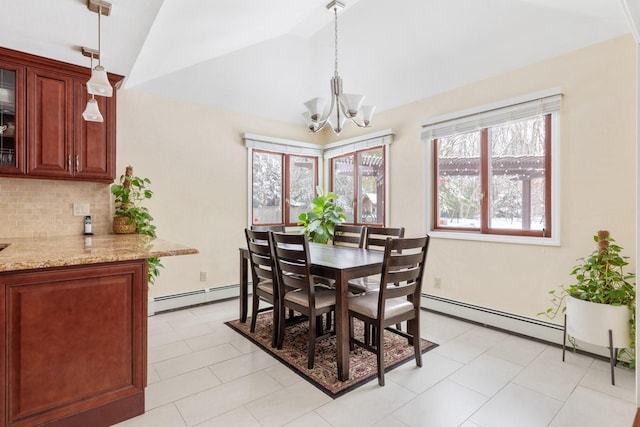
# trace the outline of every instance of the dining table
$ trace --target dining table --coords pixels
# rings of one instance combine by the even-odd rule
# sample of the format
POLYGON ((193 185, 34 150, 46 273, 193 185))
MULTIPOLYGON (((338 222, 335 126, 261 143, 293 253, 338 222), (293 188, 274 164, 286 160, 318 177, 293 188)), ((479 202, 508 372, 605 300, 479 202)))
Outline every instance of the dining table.
MULTIPOLYGON (((337 376, 340 381, 346 381, 349 377, 349 334, 350 336, 348 313, 348 282, 353 279, 381 273, 383 262, 383 255, 381 251, 309 242, 309 251, 312 274, 334 280, 336 291, 335 326, 336 340, 337 376)), ((248 266, 249 254, 247 248, 240 248, 240 322, 246 322, 248 307, 248 266)))

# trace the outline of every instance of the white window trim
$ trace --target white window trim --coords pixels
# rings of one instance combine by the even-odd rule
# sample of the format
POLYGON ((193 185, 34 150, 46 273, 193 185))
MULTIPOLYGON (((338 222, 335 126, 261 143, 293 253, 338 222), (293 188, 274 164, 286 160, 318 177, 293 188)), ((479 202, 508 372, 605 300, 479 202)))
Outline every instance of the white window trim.
MULTIPOLYGON (((254 149, 285 154, 293 154, 316 157, 318 162, 318 172, 323 171, 323 146, 306 142, 285 139, 246 133, 243 136, 248 151, 247 158, 247 227, 252 226, 253 210, 253 202, 252 198, 253 192, 252 185, 253 175, 252 177, 253 167, 253 151, 254 149)), ((319 182, 322 182, 323 177, 319 174, 318 178, 319 182)))
POLYGON ((329 188, 331 172, 330 170, 332 158, 339 157, 346 154, 370 148, 383 146, 385 158, 385 204, 385 225, 389 227, 390 221, 390 190, 390 182, 389 147, 393 140, 393 129, 387 129, 381 131, 368 134, 357 137, 331 143, 324 146, 324 153, 323 188, 329 188))
POLYGON ((427 144, 426 155, 425 181, 426 185, 425 227, 430 236, 434 238, 533 245, 546 246, 560 246, 561 242, 560 199, 560 175, 561 151, 559 109, 562 92, 560 88, 555 88, 479 107, 432 118, 422 122, 423 130, 421 134, 423 141, 427 144), (549 238, 522 236, 486 234, 463 231, 443 231, 433 230, 434 183, 433 178, 433 139, 444 135, 453 128, 453 134, 458 128, 462 132, 485 126, 494 118, 518 110, 518 104, 526 111, 545 113, 551 113, 552 126, 551 171, 552 181, 551 185, 552 223, 553 236, 549 238), (475 127, 471 127, 471 123, 475 123, 475 127))
POLYGON ((322 171, 319 180, 324 189, 329 188, 330 166, 330 161, 323 161, 349 153, 373 147, 384 146, 385 154, 385 219, 388 225, 390 220, 389 211, 389 190, 390 186, 389 163, 389 146, 392 142, 394 133, 392 128, 344 140, 331 143, 324 146, 311 143, 280 138, 247 133, 243 135, 245 145, 248 149, 247 162, 247 213, 248 227, 252 222, 253 213, 252 209, 253 205, 251 188, 253 164, 253 150, 256 149, 287 154, 295 154, 309 156, 314 156, 318 158, 318 171, 322 171))

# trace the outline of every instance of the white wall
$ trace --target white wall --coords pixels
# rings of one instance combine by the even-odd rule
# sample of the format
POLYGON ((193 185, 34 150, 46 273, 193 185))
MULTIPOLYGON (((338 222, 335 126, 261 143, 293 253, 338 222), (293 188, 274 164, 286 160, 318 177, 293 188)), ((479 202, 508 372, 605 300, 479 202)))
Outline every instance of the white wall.
MULTIPOLYGON (((420 139, 420 122, 427 118, 558 86, 564 91, 561 115, 561 182, 561 247, 549 247, 433 239, 424 291, 444 297, 531 317, 548 307, 548 290, 570 281, 569 273, 576 259, 593 251, 592 235, 599 229, 608 229, 630 258, 635 260, 635 116, 635 43, 629 35, 411 104, 376 115, 372 131, 392 128, 396 133, 390 154, 390 225, 404 225, 409 235, 427 232, 425 221, 425 175, 430 169, 425 163, 425 145, 420 139), (435 276, 442 278, 442 289, 434 289, 432 283, 435 276)), ((303 125, 283 124, 160 98, 131 90, 121 90, 118 95, 118 170, 131 163, 136 173, 150 178, 156 195, 149 205, 156 220, 159 237, 197 247, 200 255, 164 259, 166 267, 152 291, 151 296, 179 293, 204 287, 198 280, 200 270, 209 275, 208 287, 238 283, 237 248, 243 244, 242 230, 246 225, 247 160, 241 136, 247 132, 319 143, 318 135, 308 134, 303 125)), ((340 139, 362 134, 347 126, 340 139)))

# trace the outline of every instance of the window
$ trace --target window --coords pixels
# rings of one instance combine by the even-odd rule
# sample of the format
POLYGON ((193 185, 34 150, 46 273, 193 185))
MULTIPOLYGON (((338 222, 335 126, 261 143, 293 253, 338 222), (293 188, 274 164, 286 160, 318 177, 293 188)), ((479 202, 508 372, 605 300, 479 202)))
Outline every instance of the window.
POLYGON ((371 149, 358 151, 331 159, 331 174, 332 178, 331 189, 339 196, 338 205, 342 207, 347 218, 347 223, 360 224, 384 225, 385 177, 385 162, 383 146, 371 149))
POLYGON ((432 144, 432 181, 431 231, 462 232, 489 235, 524 236, 550 239, 555 236, 557 220, 554 216, 554 192, 553 173, 555 139, 560 95, 554 95, 470 114, 459 115, 452 119, 429 123, 424 134, 432 144))
POLYGON ((339 197, 338 203, 345 211, 349 223, 383 225, 388 221, 388 185, 387 172, 388 147, 392 139, 392 130, 386 130, 359 137, 332 143, 322 146, 308 143, 250 134, 244 134, 245 145, 248 149, 249 188, 248 195, 248 213, 251 225, 264 225, 283 224, 296 227, 298 215, 309 211, 318 185, 337 193, 339 197))
POLYGON ((261 225, 284 224, 288 226, 295 226, 300 213, 308 211, 315 196, 315 189, 318 184, 318 159, 321 151, 314 147, 306 148, 312 144, 306 144, 266 137, 257 138, 250 135, 245 135, 245 142, 250 151, 251 191, 250 212, 252 225, 261 225))
POLYGON ((325 157, 328 161, 330 182, 330 190, 338 195, 338 205, 342 207, 348 223, 362 225, 375 225, 384 226, 388 220, 387 215, 388 181, 387 176, 387 169, 388 147, 391 142, 391 131, 384 131, 374 134, 368 135, 362 138, 348 140, 328 145, 325 151, 325 157))

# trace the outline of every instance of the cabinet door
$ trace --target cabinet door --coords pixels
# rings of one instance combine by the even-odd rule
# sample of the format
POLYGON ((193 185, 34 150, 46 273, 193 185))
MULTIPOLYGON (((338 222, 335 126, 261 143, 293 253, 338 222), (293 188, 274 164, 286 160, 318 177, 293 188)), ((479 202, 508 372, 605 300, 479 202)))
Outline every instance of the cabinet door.
POLYGON ((27 68, 27 173, 32 176, 53 177, 71 177, 73 169, 73 137, 72 133, 73 113, 73 77, 52 71, 34 68, 27 68))
POLYGON ((5 416, 0 419, 0 425, 23 426, 47 425, 108 426, 144 412, 144 393, 146 369, 146 306, 147 302, 146 259, 117 263, 57 268, 0 274, 0 304, 5 338, 2 342, 2 375, 0 379, 5 416))
POLYGON ((104 120, 103 122, 90 122, 83 119, 82 115, 89 97, 86 88, 86 80, 76 79, 75 88, 75 99, 74 126, 75 130, 74 159, 75 177, 94 181, 98 180, 113 181, 115 177, 115 158, 116 154, 115 145, 115 107, 116 103, 115 92, 113 97, 95 97, 104 120))
POLYGON ((24 130, 25 110, 24 83, 24 73, 25 67, 11 62, 0 61, 0 174, 25 174, 25 134, 24 130))

